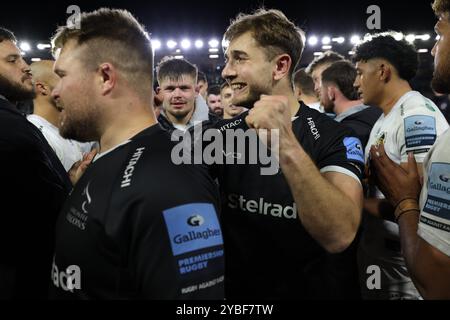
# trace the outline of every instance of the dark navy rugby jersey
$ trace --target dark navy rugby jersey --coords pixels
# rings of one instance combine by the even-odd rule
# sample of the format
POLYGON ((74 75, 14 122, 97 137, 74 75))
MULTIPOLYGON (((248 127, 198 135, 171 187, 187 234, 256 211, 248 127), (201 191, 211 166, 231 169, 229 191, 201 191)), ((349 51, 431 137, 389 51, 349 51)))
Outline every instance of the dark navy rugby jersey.
POLYGON ((88 299, 224 299, 223 241, 218 219, 218 191, 206 170, 194 165, 174 165, 171 159, 172 144, 167 134, 158 124, 143 131, 126 143, 96 158, 76 185, 64 207, 57 222, 56 249, 52 272, 51 298, 88 299))
MULTIPOLYGON (((281 169, 274 175, 261 175, 261 164, 227 164, 214 167, 220 186, 223 201, 222 226, 224 234, 226 258, 226 294, 228 298, 326 298, 344 298, 350 281, 357 282, 355 255, 347 259, 327 254, 302 226, 297 214, 297 207, 287 182, 281 169)), ((333 171, 348 175, 359 181, 363 171, 363 151, 360 141, 355 136, 352 130, 336 122, 325 115, 302 105, 292 122, 295 135, 303 148, 310 156, 321 172, 333 171)), ((219 122, 216 126, 223 134, 226 141, 226 130, 248 130, 245 120, 247 112, 233 119, 219 122)), ((228 151, 223 156, 238 158, 242 156, 239 152, 232 153, 228 151)))
POLYGON ((335 120, 353 129, 356 135, 360 140, 362 144, 364 151, 370 136, 370 133, 376 122, 380 117, 383 111, 380 108, 371 106, 361 109, 361 106, 357 106, 354 111, 350 109, 342 114, 337 118, 335 120))
POLYGON ((69 177, 63 166, 41 132, 22 115, 14 105, 0 97, 0 165, 1 169, 0 178, 3 184, 1 195, 2 203, 0 229, 0 299, 45 299, 48 295, 49 279, 48 275, 50 270, 55 237, 54 230, 57 217, 68 194, 72 187, 69 177))

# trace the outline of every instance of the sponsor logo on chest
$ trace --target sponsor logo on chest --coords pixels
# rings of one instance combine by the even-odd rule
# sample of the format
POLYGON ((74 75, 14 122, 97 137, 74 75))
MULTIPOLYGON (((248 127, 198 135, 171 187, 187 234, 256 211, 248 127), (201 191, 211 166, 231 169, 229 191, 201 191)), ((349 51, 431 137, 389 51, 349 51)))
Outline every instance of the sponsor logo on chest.
POLYGON ((131 179, 133 175, 134 169, 135 171, 135 166, 139 160, 143 153, 145 149, 145 147, 141 147, 143 148, 137 148, 124 171, 123 178, 121 184, 121 188, 127 187, 131 185, 131 179))
POLYGON ((320 138, 320 134, 318 129, 317 128, 315 122, 311 119, 313 118, 307 118, 309 127, 310 127, 310 130, 315 140, 318 140, 320 138))
POLYGON ((237 209, 242 212, 261 215, 274 217, 288 219, 297 219, 297 206, 295 202, 293 202, 292 206, 288 205, 284 205, 273 203, 267 202, 264 198, 260 198, 257 200, 246 199, 243 195, 229 194, 228 197, 228 207, 232 209, 237 209))

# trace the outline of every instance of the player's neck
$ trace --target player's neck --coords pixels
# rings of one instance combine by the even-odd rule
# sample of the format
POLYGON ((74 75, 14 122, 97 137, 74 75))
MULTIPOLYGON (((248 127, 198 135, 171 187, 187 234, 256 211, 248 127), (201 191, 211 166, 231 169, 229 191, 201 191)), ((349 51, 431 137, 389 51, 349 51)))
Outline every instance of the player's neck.
POLYGON ((224 111, 223 118, 225 120, 232 119, 234 116, 231 115, 225 112, 224 111))
POLYGON ((408 82, 401 80, 394 84, 389 85, 386 89, 383 95, 381 102, 379 106, 383 112, 386 116, 392 109, 402 96, 411 91, 412 89, 408 82))
POLYGON ((40 99, 36 99, 33 101, 34 107, 34 109, 33 114, 34 114, 43 118, 56 127, 59 127, 59 119, 60 113, 56 108, 56 107, 49 102, 48 101, 44 101, 40 99))
POLYGON ((300 104, 297 99, 295 95, 293 94, 286 96, 288 97, 288 101, 290 112, 291 117, 294 117, 298 112, 300 108, 300 104))
POLYGON ((100 153, 105 152, 128 140, 140 132, 157 123, 154 113, 150 105, 146 105, 138 108, 130 108, 130 110, 122 110, 122 112, 118 111, 116 115, 111 117, 108 122, 104 127, 104 129, 100 139, 100 153))
POLYGON ((272 91, 271 95, 280 95, 284 96, 288 98, 288 104, 290 112, 291 117, 293 117, 298 113, 300 106, 300 104, 295 94, 291 85, 286 83, 282 84, 283 83, 279 83, 278 86, 275 86, 272 91))

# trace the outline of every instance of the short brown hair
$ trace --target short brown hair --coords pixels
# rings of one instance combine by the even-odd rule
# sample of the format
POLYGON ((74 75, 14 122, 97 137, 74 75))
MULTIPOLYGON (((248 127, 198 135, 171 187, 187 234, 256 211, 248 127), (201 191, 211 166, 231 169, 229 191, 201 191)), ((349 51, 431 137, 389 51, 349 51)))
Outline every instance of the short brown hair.
POLYGON ((300 69, 294 73, 294 85, 299 88, 300 88, 302 92, 309 96, 311 95, 315 95, 313 78, 312 80, 311 76, 307 73, 306 74, 305 68, 301 68, 303 69, 300 69))
POLYGON ((187 60, 183 58, 184 59, 179 59, 169 56, 164 56, 158 64, 156 70, 157 78, 160 85, 162 80, 168 78, 171 80, 177 80, 183 75, 187 75, 194 79, 194 83, 197 83, 197 78, 198 70, 196 66, 192 64, 187 60))
POLYGON ((87 68, 95 70, 99 64, 108 61, 112 63, 126 78, 139 93, 144 93, 151 92, 153 73, 153 51, 151 45, 150 39, 144 28, 131 13, 125 10, 102 8, 95 11, 81 14, 80 24, 80 28, 71 28, 67 26, 59 27, 52 39, 52 50, 54 54, 66 44, 70 40, 75 40, 79 46, 85 44, 90 49, 83 52, 82 60, 87 68))
POLYGON ((332 51, 327 51, 322 54, 314 59, 306 68, 306 72, 311 75, 314 71, 316 69, 320 66, 324 65, 325 64, 330 64, 335 62, 345 60, 344 56, 343 56, 336 52, 332 51))
POLYGON ((7 41, 11 41, 15 43, 17 42, 17 41, 13 33, 7 29, 0 27, 0 42, 7 40, 7 41))
POLYGON ((197 83, 201 81, 204 81, 205 83, 209 82, 207 80, 206 74, 203 72, 199 70, 198 69, 197 76, 197 83))
POLYGON ((231 87, 228 81, 223 82, 220 86, 220 92, 221 92, 226 88, 231 88, 231 87))
POLYGON ((292 82, 292 75, 300 59, 304 48, 305 36, 304 32, 287 18, 281 11, 272 9, 268 10, 261 8, 250 14, 246 14, 240 13, 227 29, 224 35, 224 40, 229 42, 247 32, 251 32, 258 45, 264 49, 269 60, 273 59, 276 55, 284 53, 288 54, 292 60, 292 65, 289 73, 292 82))
POLYGON ((215 95, 220 95, 221 87, 218 85, 214 85, 209 87, 208 86, 207 94, 208 96, 212 94, 215 95))
POLYGON ((349 100, 358 100, 358 94, 357 90, 353 85, 355 81, 357 74, 356 68, 349 60, 344 60, 335 62, 325 70, 322 74, 322 83, 331 83, 337 86, 343 95, 349 100))
POLYGON ((435 0, 433 4, 432 3, 432 7, 436 15, 439 15, 445 13, 450 13, 450 0, 435 0))

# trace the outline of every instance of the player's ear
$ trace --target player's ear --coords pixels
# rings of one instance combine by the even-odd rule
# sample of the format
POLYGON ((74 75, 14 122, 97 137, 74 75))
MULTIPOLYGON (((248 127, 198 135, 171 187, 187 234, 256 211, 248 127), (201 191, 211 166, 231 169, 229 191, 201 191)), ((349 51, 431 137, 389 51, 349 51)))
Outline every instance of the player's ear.
POLYGON ((328 97, 330 101, 335 101, 337 92, 337 88, 333 85, 328 85, 326 88, 326 92, 328 97))
POLYGON ((109 63, 102 63, 99 67, 97 71, 100 87, 101 93, 106 96, 108 94, 113 90, 116 85, 117 81, 117 71, 115 67, 111 64, 109 63))
POLYGON ((302 91, 300 87, 296 86, 294 86, 294 93, 297 100, 301 100, 302 91))
POLYGON ((392 73, 392 68, 390 64, 386 63, 381 63, 379 69, 380 67, 380 80, 384 81, 382 82, 387 82, 391 79, 392 73))
POLYGON ((49 87, 43 83, 39 81, 36 81, 35 83, 35 87, 36 93, 40 94, 38 95, 46 96, 51 95, 51 91, 49 87))
POLYGON ((292 64, 292 60, 290 56, 287 54, 283 54, 276 56, 274 59, 275 63, 274 67, 273 76, 274 80, 280 80, 285 77, 289 75, 289 72, 292 64))

